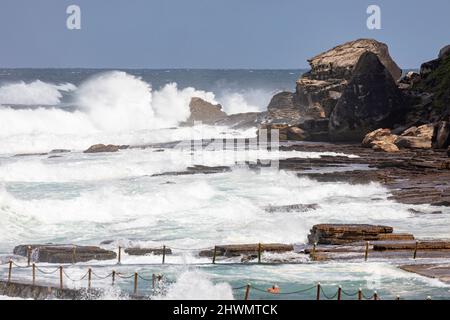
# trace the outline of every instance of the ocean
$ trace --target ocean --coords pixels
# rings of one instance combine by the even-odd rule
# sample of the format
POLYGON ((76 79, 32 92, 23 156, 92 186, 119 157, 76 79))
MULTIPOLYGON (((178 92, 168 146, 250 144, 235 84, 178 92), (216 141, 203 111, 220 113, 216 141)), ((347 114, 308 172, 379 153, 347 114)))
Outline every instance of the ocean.
MULTIPOLYGON (((115 261, 90 263, 99 275, 107 275, 114 269, 126 273, 139 272, 145 279, 158 272, 168 279, 154 299, 243 299, 245 284, 250 283, 263 290, 251 292, 252 299, 314 299, 316 290, 301 291, 321 282, 325 291, 332 295, 341 284, 348 294, 362 287, 369 296, 375 289, 385 300, 399 296, 412 299, 449 298, 450 287, 438 281, 400 270, 391 263, 376 260, 341 263, 319 263, 306 260, 295 254, 264 254, 265 263, 287 258, 296 264, 239 265, 240 258, 231 258, 212 266, 210 257, 198 257, 198 250, 222 244, 257 243, 293 243, 300 247, 305 244, 310 228, 316 223, 362 223, 391 225, 399 232, 408 232, 422 238, 448 238, 450 209, 440 208, 442 215, 415 215, 409 209, 432 210, 428 205, 415 206, 400 204, 388 199, 389 191, 379 184, 356 185, 342 182, 321 182, 299 177, 294 173, 272 168, 256 171, 245 164, 259 159, 316 158, 325 154, 317 152, 279 151, 275 153, 229 149, 204 151, 199 159, 186 150, 153 148, 124 150, 110 154, 84 154, 84 150, 93 144, 142 145, 188 140, 200 134, 204 138, 254 138, 257 128, 241 130, 213 126, 187 127, 178 125, 189 117, 189 102, 193 96, 221 105, 228 114, 264 111, 273 95, 284 90, 293 91, 302 70, 127 70, 49 69, 0 69, 0 257, 7 257, 17 244, 42 243, 101 245, 110 250, 130 246, 157 247, 165 245, 173 249, 173 255, 166 256, 166 265, 160 265, 161 256, 152 255, 139 257, 124 255, 120 267, 115 261), (207 175, 160 175, 166 172, 182 171, 193 165, 230 166, 231 171, 207 175), (319 204, 317 210, 306 212, 267 212, 265 207, 299 204, 319 204), (291 295, 269 296, 263 291, 275 283, 285 292, 296 292, 291 295), (71 152, 50 152, 57 149, 71 152)), ((120 298, 120 290, 132 291, 132 279, 124 279, 113 288, 108 280, 97 280, 94 285, 105 289, 104 299, 120 298)), ((89 265, 80 263, 67 270, 71 278, 81 278, 89 265)), ((30 270, 14 269, 14 277, 27 280, 30 270)), ((141 282, 140 293, 150 293, 150 284, 141 282)), ((48 275, 41 275, 46 282, 58 283, 58 279, 48 275)), ((5 278, 7 267, 1 265, 0 276, 5 278)), ((67 281, 68 285, 78 287, 80 283, 67 281)))

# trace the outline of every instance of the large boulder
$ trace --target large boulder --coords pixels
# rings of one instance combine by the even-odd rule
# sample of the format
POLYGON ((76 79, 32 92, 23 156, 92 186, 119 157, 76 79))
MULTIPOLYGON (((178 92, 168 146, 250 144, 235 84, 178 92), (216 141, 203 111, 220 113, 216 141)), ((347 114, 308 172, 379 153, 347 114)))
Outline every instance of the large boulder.
POLYGON ((390 129, 378 129, 376 130, 371 132, 366 135, 362 143, 362 146, 365 147, 371 148, 375 142, 382 141, 388 143, 394 143, 398 136, 393 134, 392 133, 390 129))
POLYGON ((191 112, 190 116, 186 122, 188 125, 192 125, 196 122, 202 122, 203 124, 212 125, 216 122, 223 119, 227 117, 226 113, 222 111, 222 106, 219 104, 215 105, 202 99, 194 96, 191 100, 189 107, 191 112))
POLYGON ((354 41, 348 42, 318 55, 308 60, 312 70, 302 75, 297 81, 295 93, 283 92, 274 96, 268 107, 267 115, 264 124, 283 124, 297 127, 305 131, 305 140, 323 141, 328 139, 328 129, 317 132, 316 127, 322 127, 322 123, 326 122, 327 126, 331 115, 353 75, 361 56, 367 52, 371 52, 377 56, 388 72, 395 80, 399 79, 402 72, 390 56, 387 45, 372 39, 361 39, 354 41), (318 122, 318 126, 313 125, 313 132, 309 132, 306 127, 310 126, 310 121, 318 122))
POLYGON ((371 52, 378 56, 379 60, 385 67, 395 81, 401 77, 402 71, 390 56, 387 44, 385 44, 372 39, 359 39, 338 46, 326 52, 319 54, 308 61, 311 66, 310 76, 315 79, 345 79, 350 80, 353 75, 353 70, 364 53, 371 52))
POLYGON ((356 66, 361 56, 366 52, 371 52, 378 56, 381 62, 391 74, 395 81, 401 77, 402 71, 392 59, 390 56, 387 45, 372 39, 361 39, 348 42, 318 55, 308 60, 311 70, 303 75, 297 82, 296 91, 294 99, 295 103, 307 110, 312 106, 319 105, 322 110, 325 117, 329 117, 341 96, 353 74, 356 66))
POLYGON ((384 127, 390 128, 400 121, 403 113, 404 102, 402 94, 390 72, 381 62, 377 55, 368 51, 362 54, 353 72, 353 75, 341 98, 339 100, 330 117, 330 140, 337 141, 360 141, 364 138, 366 134, 377 128, 384 127))
POLYGON ((398 136, 393 134, 390 129, 378 129, 371 132, 366 135, 362 143, 363 147, 371 148, 376 151, 390 152, 398 152, 399 149, 394 143, 398 136))
POLYGON ((404 131, 394 142, 397 147, 401 148, 424 149, 428 149, 432 147, 432 140, 434 129, 434 124, 427 124, 418 127, 414 126, 404 131))

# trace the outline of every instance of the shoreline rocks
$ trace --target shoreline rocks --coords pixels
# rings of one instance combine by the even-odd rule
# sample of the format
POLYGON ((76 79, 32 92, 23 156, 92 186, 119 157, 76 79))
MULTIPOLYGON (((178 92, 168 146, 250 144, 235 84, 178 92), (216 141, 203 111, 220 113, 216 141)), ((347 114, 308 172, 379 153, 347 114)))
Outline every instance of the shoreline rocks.
POLYGON ((361 143, 363 147, 371 148, 376 151, 395 152, 401 151, 399 148, 406 149, 404 148, 415 149, 431 149, 433 136, 435 130, 433 124, 428 124, 418 127, 411 127, 404 131, 400 136, 393 134, 390 129, 378 129, 367 134, 361 143))
MULTIPOLYGON (((295 92, 281 92, 273 97, 268 107, 268 111, 262 124, 266 130, 284 125, 282 137, 287 140, 354 142, 361 141, 367 133, 380 128, 392 129, 396 134, 410 127, 418 127, 438 121, 450 121, 450 45, 442 48, 437 59, 423 64, 419 73, 410 72, 400 80, 402 72, 390 56, 387 45, 371 39, 360 39, 337 46, 308 60, 312 69, 297 80, 295 92), (319 132, 312 128, 302 125, 307 121, 320 121, 321 119, 328 123, 328 128, 319 132), (301 135, 286 136, 288 128, 297 128, 303 130, 301 135)), ((397 147, 408 148, 429 148, 428 141, 407 135, 399 138, 397 147)), ((392 144, 377 142, 374 146, 375 150, 391 152, 398 152, 392 144)), ((445 144, 439 148, 448 148, 445 144)))
POLYGON ((393 152, 397 152, 401 150, 397 147, 394 143, 399 136, 392 134, 391 129, 378 129, 367 134, 362 142, 362 146, 367 148, 371 148, 376 151, 393 152))
POLYGON ((92 246, 62 245, 38 245, 34 244, 32 245, 19 245, 14 248, 13 253, 17 255, 27 257, 28 255, 28 247, 31 247, 32 253, 32 260, 36 262, 61 263, 68 263, 85 262, 93 260, 111 260, 116 259, 117 255, 115 252, 92 246))
POLYGON ((120 150, 129 148, 129 146, 125 146, 111 145, 97 144, 90 147, 82 153, 110 153, 117 152, 120 150))
POLYGON ((450 284, 450 264, 443 264, 435 263, 433 264, 426 264, 404 265, 400 266, 399 268, 405 271, 413 273, 430 278, 437 279, 445 283, 450 284))
POLYGON ((165 248, 165 250, 162 248, 126 248, 124 251, 126 254, 134 256, 143 256, 152 254, 155 255, 161 255, 165 254, 166 255, 171 255, 173 251, 169 248, 165 248))
MULTIPOLYGON (((259 250, 259 244, 238 244, 234 245, 226 245, 216 246, 216 256, 233 257, 249 255, 252 256, 257 255, 259 250)), ((293 251, 295 246, 288 244, 261 244, 261 248, 262 252, 274 252, 279 253, 293 251)), ((208 250, 204 250, 199 253, 199 256, 204 257, 212 257, 214 254, 214 248, 208 250)))
POLYGON ((215 105, 202 99, 197 97, 193 97, 190 102, 189 106, 190 110, 190 115, 186 122, 187 125, 193 125, 197 121, 207 125, 212 125, 216 122, 225 119, 228 115, 222 111, 222 107, 219 103, 215 105))
POLYGON ((402 240, 414 240, 414 236, 409 234, 393 234, 393 227, 359 224, 322 224, 313 226, 308 236, 308 240, 311 245, 315 243, 325 245, 340 245, 368 241, 402 240))

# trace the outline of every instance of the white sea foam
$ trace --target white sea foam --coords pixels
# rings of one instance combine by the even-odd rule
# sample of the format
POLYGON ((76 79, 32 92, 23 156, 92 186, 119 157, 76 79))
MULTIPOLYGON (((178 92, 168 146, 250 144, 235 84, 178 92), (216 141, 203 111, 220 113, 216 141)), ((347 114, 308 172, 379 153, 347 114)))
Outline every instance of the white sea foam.
POLYGON ((0 87, 0 105, 6 105, 10 104, 17 105, 56 105, 60 103, 63 96, 61 92, 67 92, 75 90, 77 88, 72 84, 68 83, 62 84, 57 84, 47 83, 37 80, 31 83, 19 82, 6 84, 0 87))
POLYGON ((284 172, 266 172, 256 173, 246 169, 237 169, 232 172, 209 176, 143 177, 136 180, 92 182, 81 189, 75 184, 39 184, 13 192, 3 190, 0 194, 0 209, 3 222, 0 226, 0 243, 8 247, 16 241, 63 241, 97 243, 114 235, 114 239, 126 239, 132 236, 137 239, 169 244, 175 247, 202 248, 216 244, 225 243, 269 242, 300 243, 304 242, 311 226, 317 223, 368 223, 393 225, 398 232, 407 231, 419 236, 430 233, 439 238, 448 233, 447 214, 430 218, 412 218, 407 206, 387 200, 387 191, 377 184, 355 185, 340 183, 321 183, 284 172), (318 203, 319 209, 308 212, 266 212, 264 208, 271 205, 285 205, 318 203))
POLYGON ((174 284, 170 285, 166 294, 154 297, 155 300, 159 299, 164 300, 234 300, 232 289, 230 285, 226 283, 222 283, 214 284, 206 273, 198 271, 189 271, 180 274, 174 284))

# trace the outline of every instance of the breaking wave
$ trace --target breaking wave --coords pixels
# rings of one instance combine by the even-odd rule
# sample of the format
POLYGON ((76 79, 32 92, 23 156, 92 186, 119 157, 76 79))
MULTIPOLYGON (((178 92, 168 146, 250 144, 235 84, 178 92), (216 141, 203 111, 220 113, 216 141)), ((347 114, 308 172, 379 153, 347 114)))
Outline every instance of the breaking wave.
POLYGON ((37 80, 30 83, 21 82, 8 84, 0 87, 0 105, 56 105, 60 103, 63 96, 63 92, 69 92, 75 90, 77 87, 69 83, 56 85, 58 84, 47 83, 37 80))
MULTIPOLYGON (((130 144, 136 141, 133 137, 140 132, 175 127, 181 122, 186 120, 190 115, 189 104, 192 97, 199 97, 214 104, 218 103, 214 93, 198 90, 191 87, 180 89, 176 83, 170 83, 158 90, 153 90, 150 84, 138 77, 119 71, 112 71, 96 75, 77 86, 69 83, 57 85, 37 80, 31 83, 23 82, 3 85, 0 89, 0 138, 4 138, 0 144, 0 153, 39 152, 48 151, 52 148, 84 148, 93 143, 117 143, 130 144), (64 99, 64 106, 71 106, 74 108, 59 108, 64 99), (67 99, 63 94, 71 92, 67 99), (32 106, 17 108, 16 105, 32 106)), ((257 111, 257 107, 247 102, 242 94, 228 94, 222 97, 231 113, 253 111, 257 111)))
POLYGON ((226 283, 222 283, 214 284, 209 278, 207 274, 199 271, 188 271, 179 275, 176 282, 169 287, 167 293, 163 295, 155 297, 152 299, 169 300, 234 300, 231 286, 226 283))

